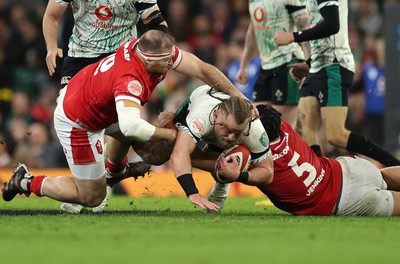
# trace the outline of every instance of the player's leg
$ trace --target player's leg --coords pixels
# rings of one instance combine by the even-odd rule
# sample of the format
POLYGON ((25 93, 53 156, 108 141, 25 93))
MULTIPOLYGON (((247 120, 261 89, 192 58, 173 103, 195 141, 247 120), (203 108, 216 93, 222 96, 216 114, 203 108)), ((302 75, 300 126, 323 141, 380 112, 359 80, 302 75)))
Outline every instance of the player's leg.
POLYGON ((321 107, 321 114, 324 131, 327 141, 331 144, 337 147, 345 149, 347 145, 348 140, 350 133, 345 127, 345 123, 347 116, 348 108, 343 106, 331 106, 327 107, 321 107))
POLYGON ((368 160, 356 157, 340 157, 337 159, 340 163, 342 168, 343 176, 342 189, 340 199, 337 206, 337 215, 351 215, 374 216, 391 216, 395 211, 395 204, 393 192, 387 190, 387 185, 383 178, 379 169, 368 160))
POLYGON ((6 183, 3 192, 3 199, 6 201, 10 201, 18 194, 24 194, 28 197, 32 192, 38 196, 45 196, 59 201, 77 203, 87 206, 98 206, 105 197, 105 173, 104 166, 100 163, 95 163, 95 164, 76 166, 70 164, 71 171, 74 177, 66 176, 59 176, 54 178, 50 178, 43 175, 33 176, 25 165, 21 164, 17 166, 9 182, 6 183))
MULTIPOLYGON (((94 131, 88 131, 83 129, 77 124, 66 117, 63 107, 63 99, 68 87, 61 90, 54 116, 54 124, 57 135, 63 148, 68 163, 74 178, 71 178, 76 187, 75 191, 79 193, 80 199, 73 199, 69 200, 62 198, 66 202, 75 201, 80 204, 84 205, 95 206, 99 205, 105 197, 106 190, 105 179, 104 152, 104 130, 94 131)), ((54 181, 49 179, 49 187, 43 186, 44 195, 49 196, 55 196, 54 192, 58 192, 60 187, 64 189, 65 179, 57 177, 54 181)))
POLYGON ((318 145, 317 132, 321 121, 320 108, 316 99, 314 96, 309 96, 305 97, 301 97, 299 101, 298 108, 298 119, 296 125, 296 129, 298 133, 299 133, 309 146, 318 145))
POLYGON ((400 165, 400 161, 367 138, 356 134, 347 130, 345 127, 345 122, 347 115, 347 93, 352 83, 354 73, 338 65, 332 65, 327 67, 319 72, 321 79, 325 79, 325 82, 321 83, 322 87, 321 92, 323 98, 320 103, 322 116, 325 127, 325 133, 329 143, 336 146, 343 148, 349 151, 359 153, 374 159, 380 162, 386 166, 400 165))
POLYGON ((384 179, 388 186, 388 189, 391 190, 395 191, 400 192, 400 166, 392 166, 394 167, 390 167, 384 168, 380 170, 382 174, 383 179, 384 179))

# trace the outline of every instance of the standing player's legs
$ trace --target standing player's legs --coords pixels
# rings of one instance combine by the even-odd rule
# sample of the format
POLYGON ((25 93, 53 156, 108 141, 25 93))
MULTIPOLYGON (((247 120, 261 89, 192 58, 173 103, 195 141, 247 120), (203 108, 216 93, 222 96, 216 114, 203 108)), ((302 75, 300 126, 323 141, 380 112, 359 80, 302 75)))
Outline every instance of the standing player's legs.
POLYGON ((302 137, 318 156, 322 156, 322 152, 318 142, 317 134, 321 120, 320 106, 315 95, 313 91, 315 86, 313 85, 315 77, 313 74, 309 74, 303 84, 301 91, 301 95, 298 106, 298 116, 296 125, 295 129, 302 137))
POLYGON ((319 91, 322 122, 323 123, 325 135, 329 143, 337 147, 346 148, 350 132, 345 127, 345 122, 347 117, 348 107, 348 90, 353 82, 354 73, 338 65, 331 65, 316 73, 318 79, 318 83, 320 87, 319 91))
POLYGON ((316 73, 317 79, 316 83, 319 87, 318 95, 325 135, 329 143, 335 146, 370 157, 380 162, 386 166, 400 165, 400 163, 397 159, 367 138, 351 132, 345 128, 345 122, 347 117, 348 91, 352 83, 354 73, 338 65, 331 65, 316 73))

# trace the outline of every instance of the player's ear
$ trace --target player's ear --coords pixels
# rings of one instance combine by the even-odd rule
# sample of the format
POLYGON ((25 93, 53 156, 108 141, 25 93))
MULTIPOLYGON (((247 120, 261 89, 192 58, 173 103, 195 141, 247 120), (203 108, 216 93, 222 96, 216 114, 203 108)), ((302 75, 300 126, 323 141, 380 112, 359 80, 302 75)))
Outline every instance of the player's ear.
POLYGON ((213 112, 214 121, 215 120, 216 120, 220 113, 219 109, 215 109, 213 112))

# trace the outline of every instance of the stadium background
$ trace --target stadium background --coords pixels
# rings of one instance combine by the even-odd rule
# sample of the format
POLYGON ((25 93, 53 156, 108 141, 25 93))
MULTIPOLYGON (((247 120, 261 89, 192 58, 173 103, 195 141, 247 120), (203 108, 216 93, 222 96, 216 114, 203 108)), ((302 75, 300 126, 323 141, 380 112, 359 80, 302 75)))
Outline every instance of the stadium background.
MULTIPOLYGON (((5 181, 9 178, 13 165, 23 161, 35 173, 53 175, 70 175, 61 147, 55 135, 52 122, 52 116, 59 87, 59 71, 53 77, 49 77, 45 63, 46 49, 41 29, 42 19, 48 0, 0 0, 0 180, 5 181)), ((350 0, 349 29, 350 44, 357 64, 356 74, 349 100, 348 128, 369 137, 395 154, 399 154, 400 114, 399 76, 400 24, 398 16, 400 12, 398 1, 350 0), (385 86, 385 76, 375 81, 368 82, 377 70, 384 70, 386 53, 387 65, 385 73, 387 81, 385 86), (373 104, 364 102, 373 94, 372 90, 379 90, 380 97, 373 98, 373 104), (382 104, 386 102, 386 107, 373 107, 382 104)), ((237 0, 160 0, 159 5, 179 46, 194 53, 203 60, 216 66, 227 74, 232 64, 239 61, 249 20, 247 1, 237 0)), ((174 111, 190 91, 200 83, 170 71, 164 82, 159 85, 151 100, 145 107, 144 118, 155 123, 159 112, 165 109, 174 111)), ((176 195, 183 195, 167 163, 162 166, 153 167, 151 174, 132 183, 132 179, 115 188, 116 193, 127 193, 134 196, 153 195, 159 196, 176 195)), ((73 24, 72 16, 69 11, 64 17, 60 27, 59 43, 67 55, 68 38, 73 24)), ((212 185, 212 180, 203 172, 196 170, 194 174, 201 193, 207 194, 212 185)), ((260 196, 258 190, 243 185, 235 184, 231 191, 231 195, 243 195, 260 196)), ((335 156, 344 152, 324 142, 323 150, 327 156, 335 156)), ((129 159, 134 160, 139 158, 132 152, 129 159)), ((139 25, 139 32, 143 32, 143 25, 139 25)), ((57 69, 62 69, 60 60, 57 69)), ((320 140, 325 142, 321 133, 320 140)))

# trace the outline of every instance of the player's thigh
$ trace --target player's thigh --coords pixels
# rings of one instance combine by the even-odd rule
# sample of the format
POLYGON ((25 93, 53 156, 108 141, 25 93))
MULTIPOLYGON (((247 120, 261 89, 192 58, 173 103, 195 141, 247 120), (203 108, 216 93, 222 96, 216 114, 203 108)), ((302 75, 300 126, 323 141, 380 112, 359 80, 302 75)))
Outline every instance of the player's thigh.
POLYGON ((342 189, 337 211, 337 215, 362 215, 366 216, 387 215, 387 216, 392 215, 394 204, 393 193, 387 190, 387 185, 383 179, 379 169, 373 164, 367 160, 356 157, 340 157, 337 159, 340 163, 342 168, 343 176, 342 189))
POLYGON ((75 180, 78 191, 80 198, 84 204, 88 205, 93 206, 99 205, 106 195, 106 175, 105 166, 103 162, 96 162, 96 163, 84 165, 69 164, 70 169, 75 180))

